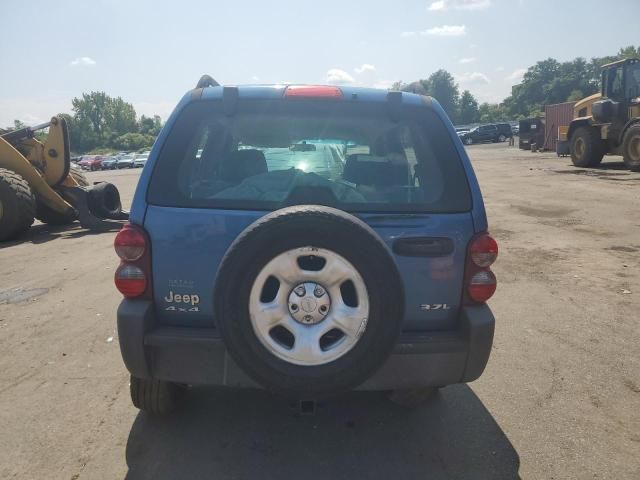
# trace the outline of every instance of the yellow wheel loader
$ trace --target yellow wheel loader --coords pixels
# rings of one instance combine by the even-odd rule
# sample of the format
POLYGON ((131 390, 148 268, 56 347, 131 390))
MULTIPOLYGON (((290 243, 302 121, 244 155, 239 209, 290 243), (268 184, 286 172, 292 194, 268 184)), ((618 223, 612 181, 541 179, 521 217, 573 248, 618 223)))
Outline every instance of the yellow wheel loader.
POLYGON ((62 117, 53 117, 51 121, 34 127, 29 127, 7 132, 0 132, 0 241, 13 239, 28 230, 36 218, 47 224, 62 225, 78 220, 83 227, 93 229, 108 229, 114 227, 117 221, 128 219, 128 213, 121 208, 119 193, 114 185, 104 182, 90 185, 81 170, 70 162, 70 152, 66 120, 62 117), (35 137, 35 132, 49 128, 48 137, 42 142, 35 137))
POLYGON ((640 59, 625 59, 602 66, 602 85, 601 92, 577 102, 574 107, 574 117, 569 126, 567 134, 572 161, 575 166, 584 167, 597 167, 605 154, 622 155, 627 168, 633 171, 640 171, 640 59))

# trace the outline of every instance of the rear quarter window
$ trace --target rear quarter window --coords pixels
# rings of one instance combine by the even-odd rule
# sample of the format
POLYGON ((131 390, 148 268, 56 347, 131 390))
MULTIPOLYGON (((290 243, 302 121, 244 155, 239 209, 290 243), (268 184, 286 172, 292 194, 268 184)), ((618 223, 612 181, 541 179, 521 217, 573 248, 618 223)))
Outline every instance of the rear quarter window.
POLYGON ((464 169, 448 129, 434 112, 427 108, 407 106, 391 119, 384 104, 283 99, 267 101, 241 101, 234 115, 224 115, 220 101, 200 101, 189 104, 179 115, 162 148, 153 172, 148 192, 148 203, 163 206, 201 208, 272 210, 295 204, 322 204, 354 212, 461 212, 471 210, 471 198, 464 169))

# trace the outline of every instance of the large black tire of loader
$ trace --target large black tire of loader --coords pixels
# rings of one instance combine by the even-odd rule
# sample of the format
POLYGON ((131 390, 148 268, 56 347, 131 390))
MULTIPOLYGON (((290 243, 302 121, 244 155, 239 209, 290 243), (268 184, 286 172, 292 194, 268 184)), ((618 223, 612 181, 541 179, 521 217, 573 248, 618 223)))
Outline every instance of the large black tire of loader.
MULTIPOLYGON (((36 205, 36 218, 37 218, 44 223, 51 225, 66 225, 71 223, 78 218, 74 212, 63 214, 52 209, 44 202, 38 199, 36 205)), ((80 168, 72 164, 70 165, 69 174, 80 186, 88 186, 90 185, 84 174, 80 168)))
POLYGON ((625 134, 623 142, 623 156, 626 167, 630 170, 636 172, 640 172, 640 123, 631 125, 625 134))
POLYGON ((603 143, 598 134, 598 130, 587 126, 577 128, 571 139, 571 158, 574 166, 581 167, 597 167, 600 163, 605 153, 605 148, 603 143))
POLYGON ((102 182, 94 185, 88 190, 88 197, 90 209, 95 215, 101 218, 115 218, 121 211, 121 203, 119 193, 117 189, 113 184, 106 182, 102 182))
POLYGON ((266 215, 247 227, 229 247, 219 267, 214 292, 214 319, 228 351, 238 365, 251 377, 269 390, 289 396, 318 398, 351 389, 364 381, 386 360, 398 338, 404 313, 404 291, 401 277, 387 248, 378 235, 366 224, 352 215, 336 209, 317 205, 300 205, 281 209, 266 215), (365 283, 369 298, 369 311, 366 328, 353 348, 346 354, 328 363, 307 366, 292 363, 277 357, 265 347, 254 331, 249 311, 250 291, 264 266, 281 253, 304 247, 313 247, 334 252, 350 262, 365 283))
POLYGON ((10 240, 18 236, 30 228, 34 220, 35 214, 35 198, 27 181, 20 175, 13 171, 5 169, 0 169, 0 241, 10 240))
POLYGON ((130 392, 133 405, 137 408, 152 415, 164 415, 169 413, 175 409, 185 389, 184 386, 168 382, 155 379, 143 379, 132 376, 130 378, 130 392))

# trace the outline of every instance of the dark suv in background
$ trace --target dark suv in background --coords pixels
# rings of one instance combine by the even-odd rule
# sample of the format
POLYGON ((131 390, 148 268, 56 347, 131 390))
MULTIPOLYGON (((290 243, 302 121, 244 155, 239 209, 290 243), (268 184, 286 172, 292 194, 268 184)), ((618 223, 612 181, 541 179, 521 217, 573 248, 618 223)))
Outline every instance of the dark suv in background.
POLYGON ((506 123, 499 124, 495 124, 481 125, 470 130, 469 132, 459 135, 462 142, 466 145, 470 145, 476 143, 495 142, 503 142, 512 137, 512 133, 510 125, 506 123))

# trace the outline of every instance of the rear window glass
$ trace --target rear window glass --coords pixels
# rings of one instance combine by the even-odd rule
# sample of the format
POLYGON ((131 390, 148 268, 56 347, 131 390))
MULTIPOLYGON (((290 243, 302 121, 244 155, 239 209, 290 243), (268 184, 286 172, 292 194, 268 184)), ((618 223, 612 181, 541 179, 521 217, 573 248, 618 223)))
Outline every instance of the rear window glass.
POLYGON ((436 114, 425 108, 406 108, 392 118, 383 104, 294 100, 262 101, 240 102, 236 113, 226 116, 219 101, 199 101, 187 106, 176 121, 162 149, 153 173, 148 195, 150 203, 162 206, 270 210, 297 204, 320 204, 358 212, 451 212, 468 211, 471 207, 470 194, 463 167, 447 130, 436 114))

